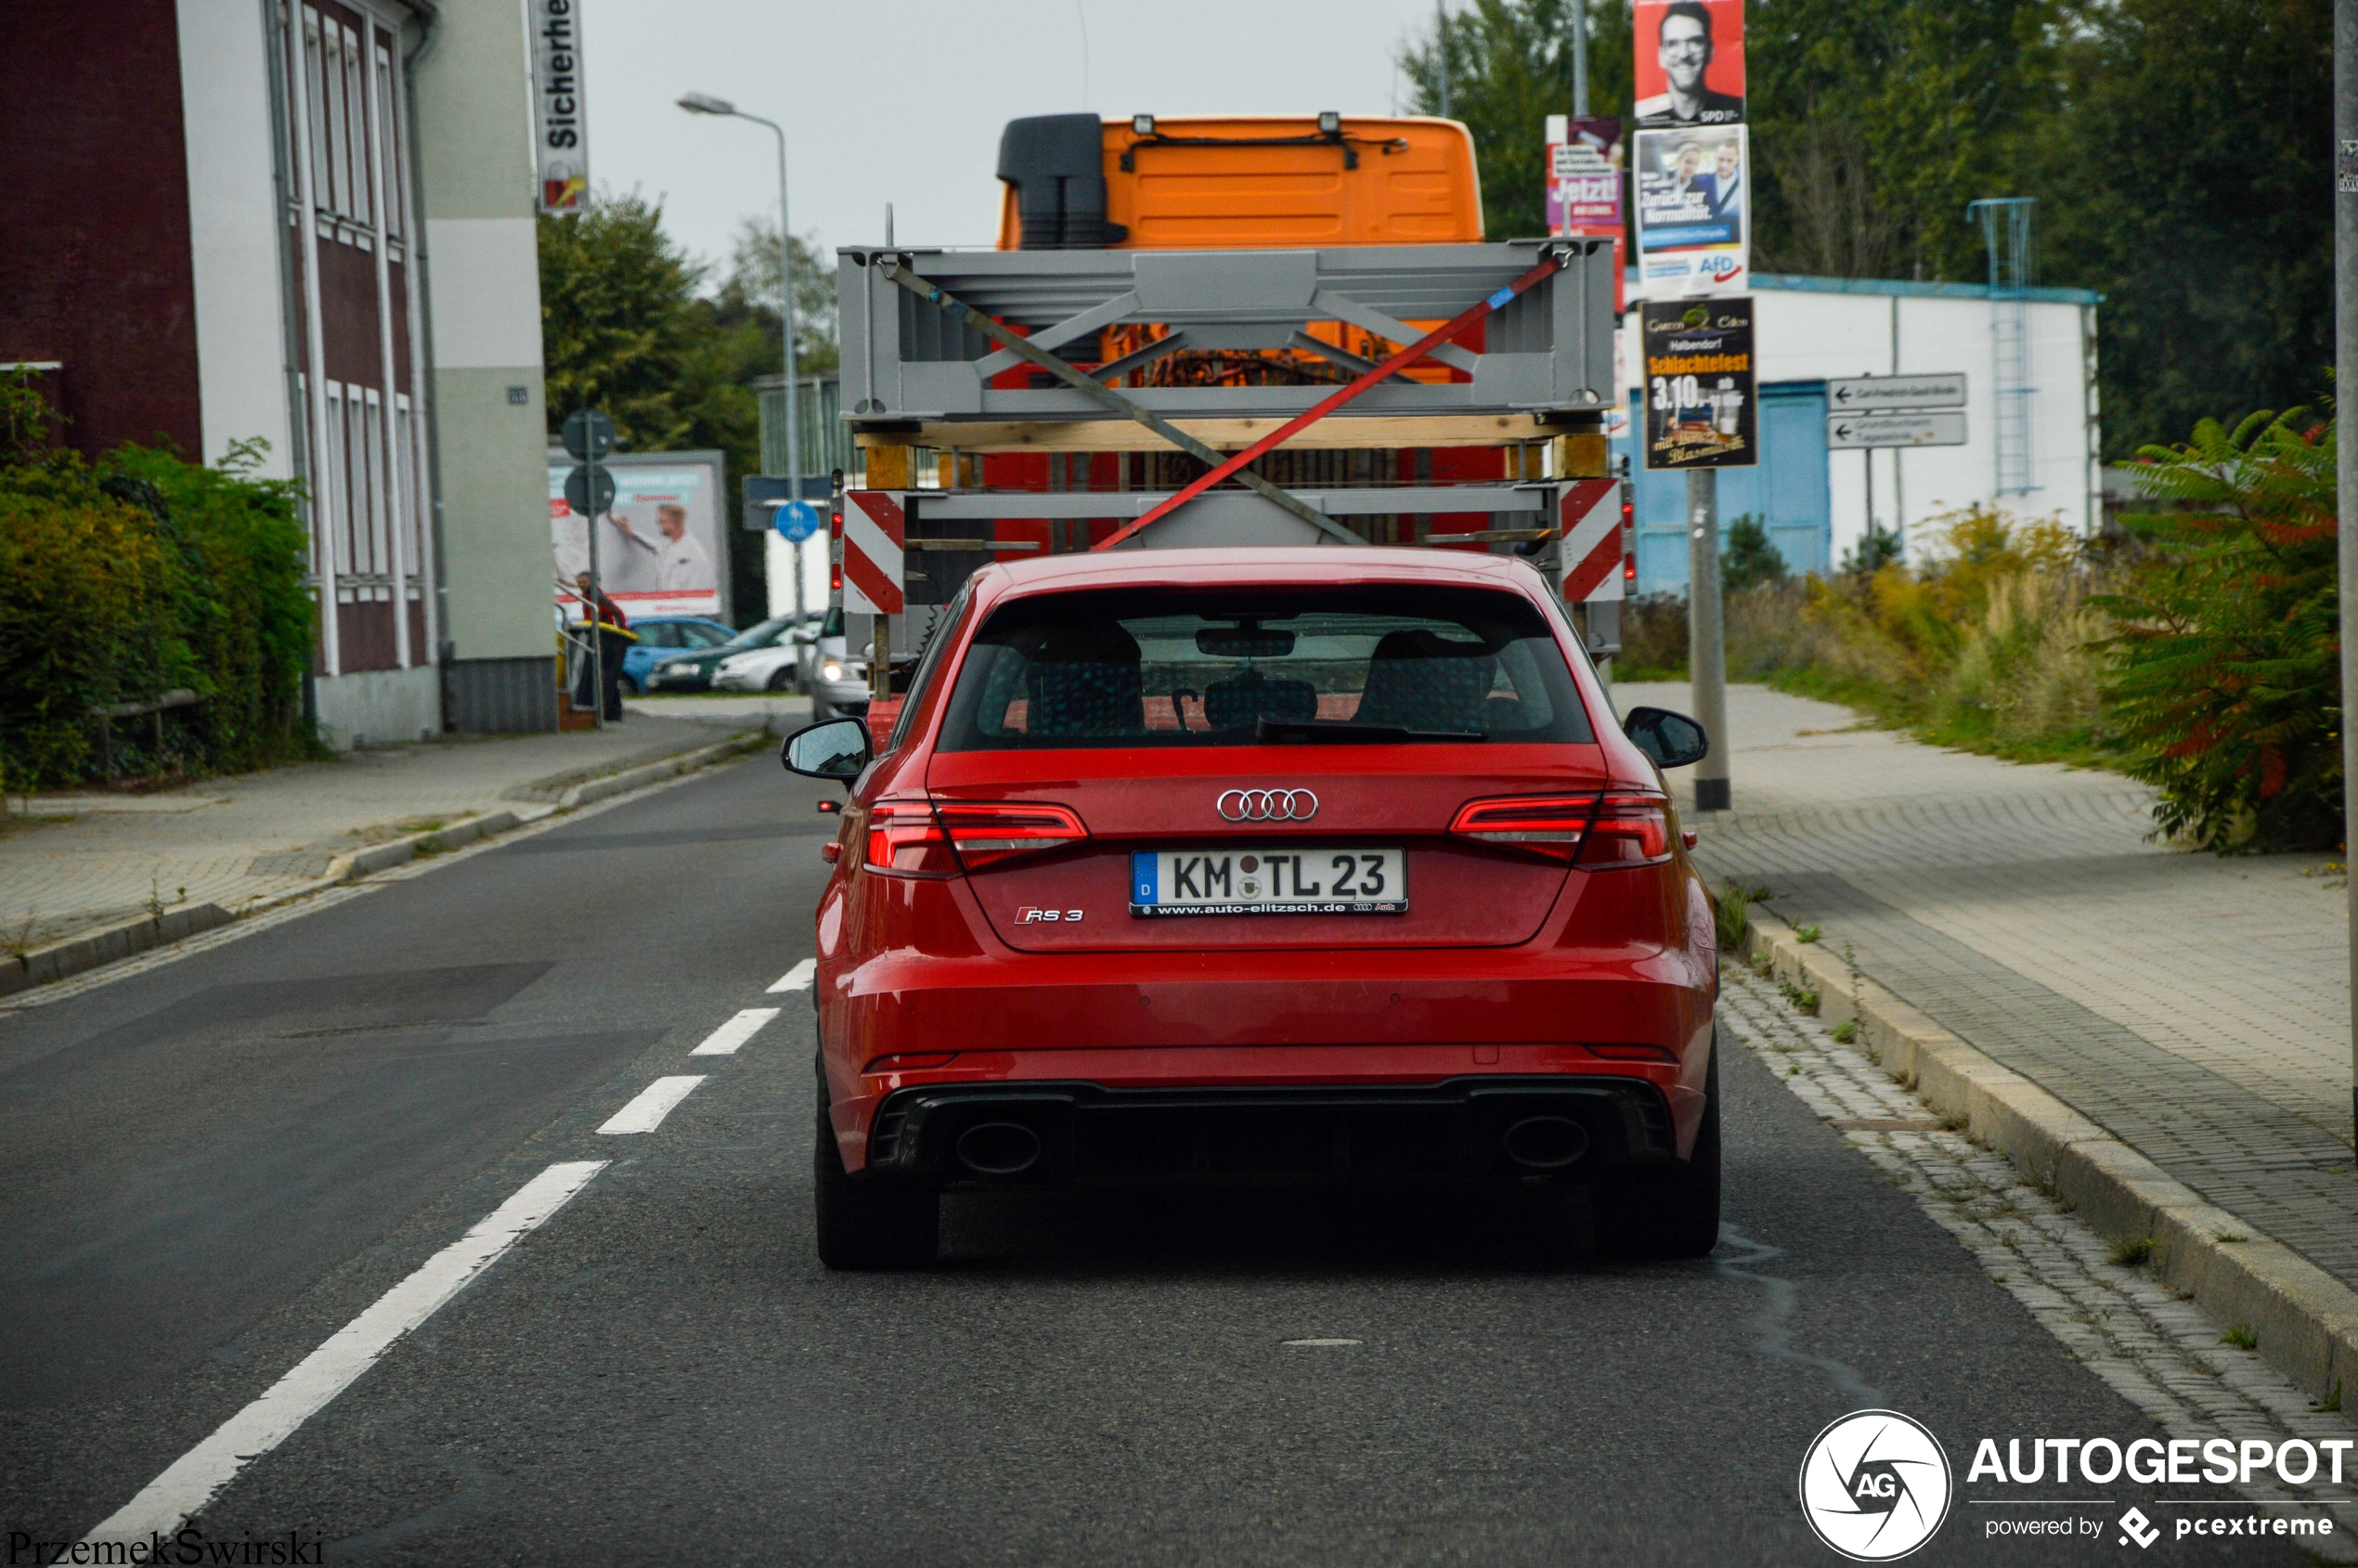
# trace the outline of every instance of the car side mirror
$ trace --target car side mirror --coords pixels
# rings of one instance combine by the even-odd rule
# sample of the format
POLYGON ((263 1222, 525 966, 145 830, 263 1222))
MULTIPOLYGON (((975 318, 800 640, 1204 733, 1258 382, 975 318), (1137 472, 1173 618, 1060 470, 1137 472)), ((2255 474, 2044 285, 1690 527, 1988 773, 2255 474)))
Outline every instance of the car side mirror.
POLYGON ((1709 752, 1709 739, 1703 726, 1693 719, 1678 713, 1649 706, 1634 707, 1623 722, 1626 736, 1660 768, 1668 769, 1691 765, 1703 759, 1709 752))
POLYGON ((781 762, 787 771, 804 776, 848 783, 857 778, 872 758, 869 731, 863 719, 841 718, 821 721, 802 728, 787 737, 782 747, 781 762))

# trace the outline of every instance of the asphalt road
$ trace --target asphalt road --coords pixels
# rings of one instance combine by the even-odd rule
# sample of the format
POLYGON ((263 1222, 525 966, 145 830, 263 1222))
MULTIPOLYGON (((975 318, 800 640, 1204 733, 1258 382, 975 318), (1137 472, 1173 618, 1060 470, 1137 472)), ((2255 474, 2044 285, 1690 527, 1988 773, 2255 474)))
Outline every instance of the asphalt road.
MULTIPOLYGON (((1727 1055, 1728 1228, 1712 1261, 1652 1266, 1531 1251, 1528 1229, 1466 1208, 1284 1196, 1111 1201, 1048 1195, 953 1200, 939 1271, 900 1276, 831 1276, 810 1251, 811 1022, 807 993, 767 998, 763 988, 810 952, 822 792, 757 758, 0 1023, 0 1532, 70 1539, 92 1528, 378 1297, 555 1161, 612 1160, 581 1194, 229 1487, 203 1519, 214 1538, 296 1535, 349 1562, 904 1563, 1832 1562, 1793 1501, 1800 1457, 1828 1420, 1864 1405, 1902 1409, 1945 1437, 1960 1487, 1972 1435, 2147 1436, 2156 1429, 2067 1354, 1947 1236, 1739 1049, 1727 1055), (616 1138, 595 1129, 655 1077, 707 1075, 654 1134, 616 1138), (734 1056, 687 1054, 738 1009, 785 1004, 734 1056)), ((1963 1504, 1916 1562, 2085 1562, 2117 1549, 1985 1538, 1985 1510, 1963 1504)), ((2138 1560, 2297 1562, 2289 1548, 2162 1543, 2138 1560)), ((2105 1488, 2152 1511, 2150 1488, 2105 1488)))

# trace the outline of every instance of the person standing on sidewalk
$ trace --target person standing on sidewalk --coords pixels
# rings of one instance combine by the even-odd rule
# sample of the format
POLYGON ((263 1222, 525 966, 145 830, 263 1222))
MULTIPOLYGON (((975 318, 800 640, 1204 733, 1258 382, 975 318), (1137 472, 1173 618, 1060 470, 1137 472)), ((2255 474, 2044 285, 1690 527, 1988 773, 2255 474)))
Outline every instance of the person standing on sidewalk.
POLYGON ((625 653, 628 645, 639 641, 629 629, 627 616, 585 570, 575 578, 584 608, 582 629, 592 629, 598 640, 598 665, 602 674, 602 693, 591 692, 591 669, 585 660, 575 699, 577 707, 590 707, 602 698, 604 720, 615 723, 624 718, 621 691, 625 653))

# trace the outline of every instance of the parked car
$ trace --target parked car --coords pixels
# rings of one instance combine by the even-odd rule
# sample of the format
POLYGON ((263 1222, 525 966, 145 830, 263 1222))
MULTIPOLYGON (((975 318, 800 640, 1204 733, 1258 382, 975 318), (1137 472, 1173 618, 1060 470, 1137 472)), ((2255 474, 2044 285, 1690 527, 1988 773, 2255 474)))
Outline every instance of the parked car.
POLYGON ((766 648, 784 642, 795 628, 792 615, 768 619, 715 645, 686 650, 671 649, 654 659, 646 685, 648 691, 672 693, 708 690, 715 667, 726 657, 749 650, 766 648))
POLYGON ((880 745, 863 719, 817 722, 788 738, 786 766, 848 786, 816 919, 819 1063, 814 1193, 818 1255, 831 1268, 921 1267, 936 1256, 940 1193, 1045 1184, 1353 1183, 1449 1189, 1551 1225, 1577 1207, 1527 1202, 1553 1187, 1585 1188, 1598 1238, 1623 1255, 1698 1258, 1715 1245, 1721 1193, 1715 918, 1661 771, 1702 758, 1708 742, 1693 719, 1642 706, 1620 721, 1548 581, 1521 559, 1380 549, 1275 547, 1079 555, 985 567, 959 592, 880 745))
POLYGON ((716 690, 788 692, 797 689, 801 668, 819 636, 814 626, 790 627, 786 632, 761 645, 727 652, 712 667, 711 683, 716 690))
POLYGON ((699 617, 677 616, 634 617, 629 628, 639 640, 628 648, 624 659, 623 688, 627 695, 654 689, 651 678, 658 664, 684 651, 699 653, 720 649, 739 634, 719 622, 699 617))

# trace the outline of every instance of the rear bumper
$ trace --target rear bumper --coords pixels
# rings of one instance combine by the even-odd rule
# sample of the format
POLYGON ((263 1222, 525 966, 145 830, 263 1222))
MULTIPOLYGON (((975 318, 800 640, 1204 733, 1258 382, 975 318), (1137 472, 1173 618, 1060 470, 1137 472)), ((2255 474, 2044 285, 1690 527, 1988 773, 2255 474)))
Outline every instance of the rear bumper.
POLYGON ((868 1138, 868 1170, 878 1173, 940 1181, 983 1183, 1312 1181, 1393 1183, 1584 1178, 1600 1170, 1672 1161, 1678 1140, 1663 1089, 1636 1077, 1483 1074, 1416 1084, 1126 1088, 1084 1082, 941 1083, 897 1089, 882 1098, 868 1138))

